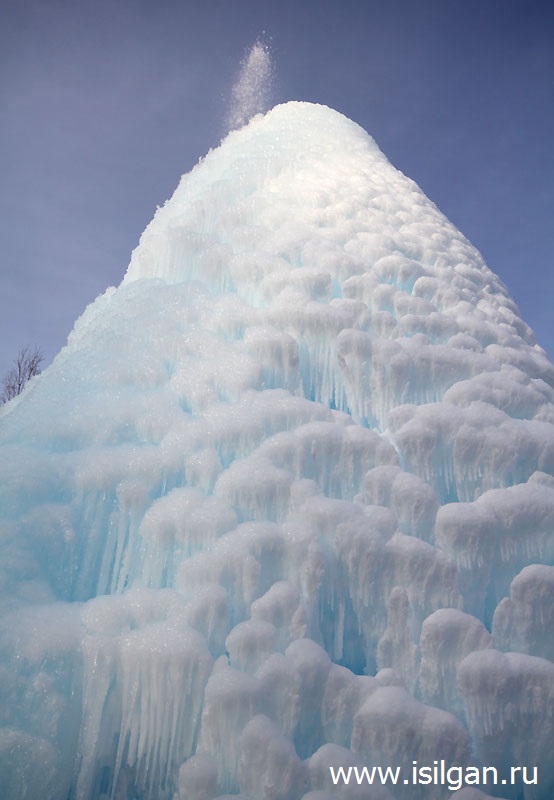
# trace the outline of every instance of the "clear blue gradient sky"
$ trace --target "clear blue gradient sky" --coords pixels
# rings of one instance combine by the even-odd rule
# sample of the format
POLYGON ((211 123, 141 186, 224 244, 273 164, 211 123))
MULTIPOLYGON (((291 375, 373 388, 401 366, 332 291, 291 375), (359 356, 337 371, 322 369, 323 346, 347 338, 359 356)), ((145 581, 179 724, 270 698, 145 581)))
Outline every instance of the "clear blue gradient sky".
POLYGON ((297 98, 330 105, 357 122, 372 135, 393 164, 412 178, 483 254, 490 267, 503 279, 542 346, 554 356, 554 4, 549 0, 235 0, 33 0, 5 0, 0 25, 0 203, 0 376, 6 372, 20 346, 39 344, 48 363, 63 346, 76 318, 106 286, 119 284, 139 236, 155 211, 172 193, 181 175, 222 138, 229 95, 244 53, 265 30, 276 65, 275 103, 297 98))

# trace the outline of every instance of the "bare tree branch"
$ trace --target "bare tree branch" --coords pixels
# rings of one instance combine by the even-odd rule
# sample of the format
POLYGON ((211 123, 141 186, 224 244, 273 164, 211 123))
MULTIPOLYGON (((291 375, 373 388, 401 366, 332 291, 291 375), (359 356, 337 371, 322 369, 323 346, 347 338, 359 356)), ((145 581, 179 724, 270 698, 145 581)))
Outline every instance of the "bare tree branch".
POLYGON ((0 402, 4 403, 12 399, 21 393, 27 382, 34 376, 40 373, 43 356, 39 348, 35 346, 33 350, 26 346, 19 351, 13 365, 2 381, 3 391, 0 402))

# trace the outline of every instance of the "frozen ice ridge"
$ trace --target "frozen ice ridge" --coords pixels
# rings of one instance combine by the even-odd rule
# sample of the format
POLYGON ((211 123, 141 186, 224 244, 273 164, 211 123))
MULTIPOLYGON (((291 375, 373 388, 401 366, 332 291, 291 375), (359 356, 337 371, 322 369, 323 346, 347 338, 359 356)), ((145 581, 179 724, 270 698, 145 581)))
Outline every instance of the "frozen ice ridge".
POLYGON ((539 785, 464 786, 461 797, 502 796, 515 800, 551 800, 554 794, 554 370, 501 283, 470 244, 406 176, 394 169, 365 131, 332 109, 305 103, 287 103, 233 132, 189 173, 146 229, 122 282, 87 307, 54 364, 0 414, 0 788, 4 800, 303 800, 342 798, 437 800, 456 796, 446 786, 333 787, 329 766, 434 764, 496 766, 500 779, 515 765, 538 767, 539 785))

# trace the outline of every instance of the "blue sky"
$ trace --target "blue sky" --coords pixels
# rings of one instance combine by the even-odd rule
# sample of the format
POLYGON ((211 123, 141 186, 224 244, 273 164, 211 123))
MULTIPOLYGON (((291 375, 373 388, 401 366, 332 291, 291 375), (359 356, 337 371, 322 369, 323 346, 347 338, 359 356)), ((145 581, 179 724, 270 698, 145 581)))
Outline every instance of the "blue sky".
POLYGON ((40 345, 48 363, 64 344, 76 318, 99 293, 122 280, 131 251, 156 208, 171 195, 181 175, 222 138, 230 90, 246 51, 264 31, 276 65, 275 102, 298 99, 324 103, 342 112, 369 131, 393 164, 411 177, 481 251, 490 267, 503 279, 542 346, 554 356, 554 156, 554 4, 546 0, 370 0, 193 0, 146 2, 139 0, 12 0, 3 4, 0 32, 0 242, 0 376, 6 372, 21 345, 40 345))

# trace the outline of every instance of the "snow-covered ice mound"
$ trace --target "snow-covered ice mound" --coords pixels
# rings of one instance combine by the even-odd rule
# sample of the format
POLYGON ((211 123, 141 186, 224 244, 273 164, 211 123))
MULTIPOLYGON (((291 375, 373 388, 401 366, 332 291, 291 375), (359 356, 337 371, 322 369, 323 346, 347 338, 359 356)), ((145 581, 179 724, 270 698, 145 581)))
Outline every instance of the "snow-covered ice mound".
POLYGON ((550 800, 554 792, 554 370, 502 285, 476 251, 409 179, 394 169, 365 132, 335 111, 305 103, 288 103, 234 132, 186 176, 142 236, 121 286, 110 289, 84 312, 55 363, 0 413, 0 784, 5 800, 206 800, 229 795, 256 800, 454 797, 451 785, 334 786, 329 767, 399 766, 411 777, 413 764, 497 768, 500 785, 465 785, 459 799, 491 794, 530 800, 550 800), (538 784, 501 785, 513 766, 538 767, 538 784))

